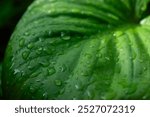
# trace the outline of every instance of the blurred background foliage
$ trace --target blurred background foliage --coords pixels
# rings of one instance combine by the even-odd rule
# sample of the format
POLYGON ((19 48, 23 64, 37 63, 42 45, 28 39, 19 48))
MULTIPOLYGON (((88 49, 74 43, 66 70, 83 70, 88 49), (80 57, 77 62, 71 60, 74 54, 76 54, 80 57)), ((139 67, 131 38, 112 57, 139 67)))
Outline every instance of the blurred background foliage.
POLYGON ((5 50, 9 39, 17 23, 29 5, 30 4, 34 1, 32 0, 0 0, 0 64, 3 59, 5 50))
POLYGON ((29 5, 34 1, 32 0, 0 0, 0 99, 4 99, 2 98, 1 83, 1 77, 2 63, 4 56, 5 51, 7 44, 14 29, 19 20, 22 16, 26 10, 29 5))

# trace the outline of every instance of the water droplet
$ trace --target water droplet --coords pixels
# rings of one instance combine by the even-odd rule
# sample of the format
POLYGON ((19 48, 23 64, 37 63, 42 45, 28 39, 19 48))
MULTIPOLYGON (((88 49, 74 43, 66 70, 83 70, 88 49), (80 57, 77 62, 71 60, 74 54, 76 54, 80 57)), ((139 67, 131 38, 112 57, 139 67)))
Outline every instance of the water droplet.
POLYGON ((69 36, 63 36, 62 39, 65 40, 70 40, 72 38, 69 36))
POLYGON ((113 35, 113 36, 118 37, 124 34, 123 33, 122 31, 116 31, 113 35))
POLYGON ((38 79, 37 78, 36 82, 40 82, 42 80, 38 79))
POLYGON ((85 53, 84 55, 87 59, 91 59, 92 57, 92 55, 88 53, 85 53))
POLYGON ((76 84, 75 87, 78 91, 80 88, 78 84, 76 84))
POLYGON ((44 100, 45 99, 49 98, 48 97, 48 93, 47 92, 43 93, 44 100))
POLYGON ((92 99, 94 97, 94 93, 88 90, 87 93, 89 99, 92 99))
POLYGON ((29 51, 25 51, 22 53, 22 57, 25 61, 27 59, 30 53, 29 51))
POLYGON ((82 90, 83 88, 83 86, 81 82, 77 82, 79 83, 75 84, 75 89, 78 90, 82 90))
POLYGON ((36 77, 42 72, 38 71, 37 72, 33 72, 30 76, 31 78, 36 77))
POLYGON ((31 70, 35 67, 29 65, 27 68, 31 70))
POLYGON ((77 100, 77 98, 75 97, 73 97, 73 100, 77 100))
POLYGON ((145 62, 141 59, 138 61, 141 63, 145 62))
POLYGON ((63 65, 59 67, 59 71, 61 72, 65 72, 66 71, 66 67, 67 66, 63 65))
POLYGON ((51 36, 52 35, 52 31, 48 31, 48 35, 51 36))
POLYGON ((62 84, 61 80, 55 80, 55 85, 59 86, 63 85, 62 84))
POLYGON ((63 32, 61 32, 61 38, 64 40, 70 40, 71 39, 70 35, 66 34, 63 32))
POLYGON ((60 90, 60 94, 63 94, 65 90, 64 88, 60 90))
POLYGON ((144 71, 148 70, 147 69, 147 67, 144 67, 144 71))
POLYGON ((30 89, 29 89, 31 93, 34 93, 34 87, 30 86, 30 89))
POLYGON ((29 43, 27 47, 28 49, 32 49, 34 46, 34 44, 33 43, 29 43))
POLYGON ((20 73, 20 70, 18 69, 14 69, 14 75, 17 75, 15 74, 20 73))
POLYGON ((102 56, 102 54, 101 53, 97 53, 96 56, 96 57, 101 58, 102 56))
POLYGON ((44 47, 43 50, 45 52, 49 55, 51 55, 53 52, 54 51, 56 50, 53 48, 48 47, 44 47))
POLYGON ((37 54, 41 54, 43 50, 43 48, 41 47, 39 47, 36 52, 37 54))
POLYGON ((25 32, 24 34, 25 36, 29 36, 30 33, 29 32, 25 32))
POLYGON ((24 46, 25 40, 26 39, 21 39, 19 42, 19 46, 22 47, 24 46))
POLYGON ((48 67, 49 65, 49 61, 48 60, 46 61, 47 60, 43 60, 38 63, 40 64, 44 67, 48 67))
POLYGON ((81 74, 83 76, 88 76, 89 74, 89 72, 87 71, 82 71, 81 74))
POLYGON ((148 96, 146 95, 145 95, 141 98, 144 100, 146 100, 148 96))
POLYGON ((109 57, 105 57, 106 60, 109 61, 110 61, 110 58, 109 57))
POLYGON ((44 41, 43 38, 39 37, 39 41, 41 42, 44 41))
POLYGON ((51 75, 55 73, 56 71, 54 67, 50 67, 52 68, 48 68, 48 74, 51 75))

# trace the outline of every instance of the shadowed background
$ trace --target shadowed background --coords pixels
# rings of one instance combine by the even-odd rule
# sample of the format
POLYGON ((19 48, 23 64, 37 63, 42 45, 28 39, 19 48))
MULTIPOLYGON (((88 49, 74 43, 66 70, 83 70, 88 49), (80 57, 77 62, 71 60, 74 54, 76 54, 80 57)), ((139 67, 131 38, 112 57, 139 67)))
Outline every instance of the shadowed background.
POLYGON ((0 63, 2 62, 4 55, 5 50, 9 39, 17 23, 29 5, 34 0, 0 0, 0 36, 1 34, 0 39, 0 63))
MULTIPOLYGON (((33 0, 0 0, 0 78, 1 76, 1 72, 2 62, 3 60, 6 47, 12 33, 13 32, 16 25, 29 5, 30 4, 31 4, 33 0)), ((4 99, 1 96, 2 95, 1 86, 1 78, 0 80, 0 99, 4 99)))

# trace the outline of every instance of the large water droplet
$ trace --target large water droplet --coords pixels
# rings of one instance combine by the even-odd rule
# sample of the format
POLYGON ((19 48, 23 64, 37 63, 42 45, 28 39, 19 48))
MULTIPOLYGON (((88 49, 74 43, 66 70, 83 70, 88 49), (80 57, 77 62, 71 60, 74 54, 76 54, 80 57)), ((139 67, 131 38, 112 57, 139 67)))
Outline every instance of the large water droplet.
POLYGON ((22 47, 24 46, 25 41, 26 40, 22 38, 19 42, 19 46, 22 47))
POLYGON ((62 81, 60 80, 55 80, 55 85, 60 86, 62 85, 62 81))
POLYGON ((48 68, 48 75, 53 75, 56 71, 54 67, 50 67, 52 68, 48 68))
POLYGON ((22 57, 25 61, 27 59, 30 53, 29 51, 25 51, 22 53, 22 57))
POLYGON ((33 43, 29 43, 27 46, 28 49, 32 49, 34 46, 34 44, 33 43))

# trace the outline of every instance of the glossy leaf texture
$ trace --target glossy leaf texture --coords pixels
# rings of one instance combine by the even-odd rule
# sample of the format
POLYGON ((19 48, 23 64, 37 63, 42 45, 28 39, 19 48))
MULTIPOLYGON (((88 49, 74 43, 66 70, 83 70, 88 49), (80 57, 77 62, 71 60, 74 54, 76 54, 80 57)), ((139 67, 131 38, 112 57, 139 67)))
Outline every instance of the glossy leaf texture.
POLYGON ((13 34, 12 35, 6 51, 3 70, 2 83, 4 96, 8 99, 150 99, 150 40, 149 33, 150 35, 150 15, 147 13, 148 9, 149 0, 36 0, 28 9, 18 24, 13 34))

